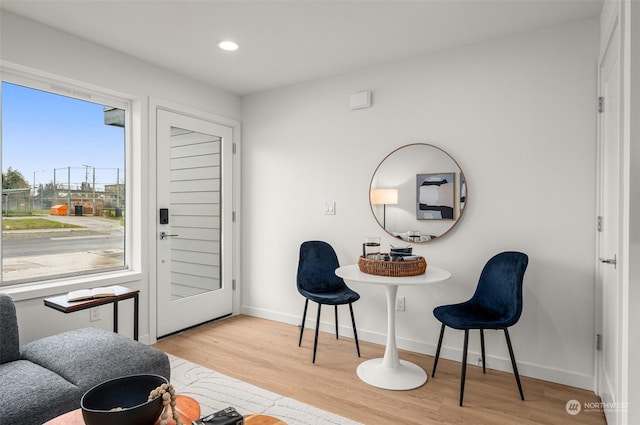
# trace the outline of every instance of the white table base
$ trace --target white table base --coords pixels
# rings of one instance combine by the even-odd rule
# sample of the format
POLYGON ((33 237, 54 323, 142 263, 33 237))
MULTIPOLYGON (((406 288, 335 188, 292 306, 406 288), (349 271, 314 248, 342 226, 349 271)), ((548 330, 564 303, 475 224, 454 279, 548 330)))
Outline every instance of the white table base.
POLYGON ((418 276, 400 277, 392 277, 372 275, 361 272, 357 264, 338 268, 335 273, 347 281, 368 283, 384 285, 386 289, 387 319, 387 337, 384 358, 379 358, 368 360, 360 364, 357 369, 357 376, 366 383, 376 387, 391 390, 409 390, 417 388, 427 383, 427 373, 419 366, 413 363, 399 359, 396 341, 396 327, 395 322, 396 318, 395 303, 399 285, 421 285, 443 281, 449 279, 451 275, 448 271, 432 267, 428 268, 426 273, 418 276))
POLYGON ((364 361, 357 367, 357 375, 361 380, 370 385, 380 388, 391 390, 409 390, 417 388, 426 383, 427 379, 427 374, 421 367, 413 363, 403 360, 399 360, 400 365, 393 367, 386 367, 383 363, 385 359, 379 358, 364 361))
POLYGON ((395 327, 395 303, 398 287, 397 285, 386 285, 387 317, 387 340, 385 350, 384 358, 371 359, 360 364, 357 369, 357 374, 364 382, 377 387, 390 390, 408 390, 417 388, 426 383, 427 379, 426 373, 422 368, 417 365, 407 361, 399 359, 396 343, 395 327))

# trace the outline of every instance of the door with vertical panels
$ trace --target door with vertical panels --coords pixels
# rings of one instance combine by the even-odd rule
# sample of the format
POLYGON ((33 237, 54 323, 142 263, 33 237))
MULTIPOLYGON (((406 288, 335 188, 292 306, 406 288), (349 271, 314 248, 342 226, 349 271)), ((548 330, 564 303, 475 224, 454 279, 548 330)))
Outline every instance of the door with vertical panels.
POLYGON ((192 117, 157 109, 157 203, 158 213, 157 236, 157 252, 158 336, 166 335, 232 313, 232 240, 231 236, 232 194, 232 128, 192 117))

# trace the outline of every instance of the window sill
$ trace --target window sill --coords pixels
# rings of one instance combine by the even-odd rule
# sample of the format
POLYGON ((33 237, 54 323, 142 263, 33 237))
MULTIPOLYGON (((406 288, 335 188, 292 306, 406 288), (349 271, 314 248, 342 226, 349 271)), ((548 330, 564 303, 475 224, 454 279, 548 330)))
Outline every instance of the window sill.
POLYGON ((90 276, 81 276, 56 280, 52 280, 40 283, 34 283, 4 287, 0 287, 0 292, 6 293, 12 297, 14 301, 21 301, 52 296, 78 289, 117 285, 135 286, 142 280, 142 273, 129 271, 119 271, 116 272, 90 276))

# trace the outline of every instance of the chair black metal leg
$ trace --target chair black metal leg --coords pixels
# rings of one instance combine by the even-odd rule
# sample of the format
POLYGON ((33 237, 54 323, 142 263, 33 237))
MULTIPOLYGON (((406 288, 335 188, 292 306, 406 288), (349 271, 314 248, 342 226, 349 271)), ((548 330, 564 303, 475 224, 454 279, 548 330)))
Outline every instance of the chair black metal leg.
POLYGON ((511 360, 515 376, 519 390, 521 398, 524 402, 524 396, 520 379, 512 347, 508 331, 505 327, 504 331, 511 360))
POLYGON ((353 310, 352 303, 349 303, 349 306, 351 317, 353 329, 355 342, 357 350, 358 357, 360 357, 360 351, 358 338, 356 328, 355 320, 353 310))
POLYGON ((321 309, 321 304, 318 304, 317 316, 316 325, 315 335, 313 352, 313 356, 312 363, 315 363, 317 346, 319 330, 320 319, 321 309))
POLYGON ((481 350, 482 361, 483 373, 486 373, 485 351, 484 334, 483 329, 480 329, 481 350))
POLYGON ((469 330, 465 329, 464 341, 463 354, 461 369, 461 377, 460 396, 459 405, 462 406, 463 404, 463 399, 465 382, 466 374, 467 354, 469 330))
POLYGON ((336 335, 336 339, 340 338, 339 337, 338 332, 338 306, 336 305, 334 306, 335 316, 335 321, 336 335))
POLYGON ((309 299, 305 299, 305 305, 302 320, 300 331, 299 340, 299 348, 301 345, 305 323, 306 316, 309 299))
POLYGON ((432 372, 432 379, 435 375, 435 374, 439 358, 444 333, 445 329, 445 325, 443 324, 442 324, 438 343, 437 350, 435 356, 434 364, 432 372))

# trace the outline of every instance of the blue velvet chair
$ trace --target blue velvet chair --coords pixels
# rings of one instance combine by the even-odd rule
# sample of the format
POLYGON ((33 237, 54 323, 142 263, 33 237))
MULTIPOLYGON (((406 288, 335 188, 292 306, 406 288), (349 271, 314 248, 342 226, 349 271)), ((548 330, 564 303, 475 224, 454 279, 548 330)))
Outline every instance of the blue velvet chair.
POLYGON ((480 335, 483 372, 486 373, 485 362, 484 329, 498 329, 504 331, 514 373, 522 401, 524 396, 509 335, 507 328, 517 323, 521 315, 523 303, 522 298, 522 289, 524 274, 528 264, 528 255, 518 252, 503 252, 496 255, 487 262, 483 269, 475 292, 471 299, 465 302, 457 304, 440 306, 434 309, 433 314, 442 324, 432 374, 434 378, 446 325, 457 330, 464 330, 464 343, 461 370, 461 380, 459 406, 463 405, 469 330, 478 328, 480 335))
POLYGON ((355 342, 358 355, 360 358, 360 352, 354 316, 352 304, 360 298, 359 294, 348 287, 341 278, 335 274, 335 270, 340 266, 335 251, 328 243, 321 241, 305 241, 300 247, 297 277, 297 288, 300 294, 306 297, 299 339, 299 347, 301 345, 309 299, 318 304, 313 354, 313 363, 315 363, 321 310, 322 305, 333 305, 335 313, 336 340, 338 337, 338 305, 349 304, 355 342))

